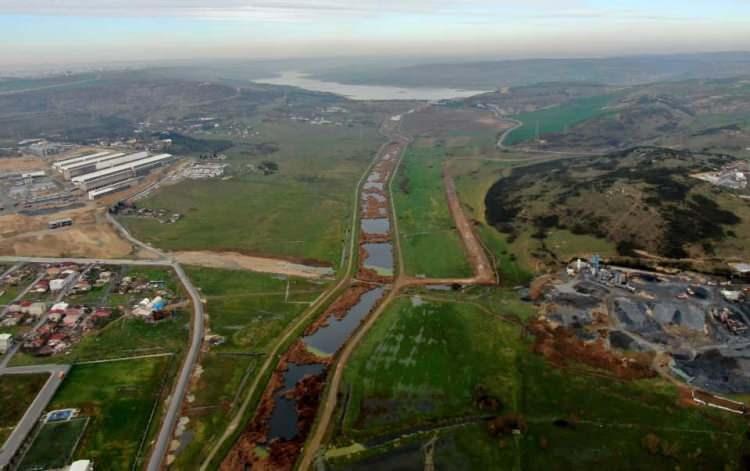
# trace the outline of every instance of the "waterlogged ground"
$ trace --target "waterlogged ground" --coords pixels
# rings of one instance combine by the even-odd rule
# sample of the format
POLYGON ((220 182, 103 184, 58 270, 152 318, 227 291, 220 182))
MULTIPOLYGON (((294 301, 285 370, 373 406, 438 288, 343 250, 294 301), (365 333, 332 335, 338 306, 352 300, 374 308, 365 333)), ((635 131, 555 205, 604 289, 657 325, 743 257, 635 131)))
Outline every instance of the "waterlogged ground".
POLYGON ((613 469, 727 469, 737 469, 744 453, 750 452, 746 421, 740 417, 719 411, 683 405, 675 387, 658 379, 621 381, 604 371, 573 363, 563 368, 551 365, 531 350, 531 339, 524 338, 521 326, 524 310, 507 297, 485 302, 476 290, 463 295, 454 292, 422 291, 399 297, 380 318, 348 364, 342 389, 343 419, 332 442, 327 461, 335 469, 421 469, 429 458, 442 469, 590 469, 601 466, 613 469), (523 434, 490 433, 488 417, 521 417, 523 434), (494 400, 491 408, 479 401, 479 393, 494 400), (504 320, 499 316, 516 312, 520 316, 504 320), (435 437, 435 449, 430 453, 428 443, 435 437))

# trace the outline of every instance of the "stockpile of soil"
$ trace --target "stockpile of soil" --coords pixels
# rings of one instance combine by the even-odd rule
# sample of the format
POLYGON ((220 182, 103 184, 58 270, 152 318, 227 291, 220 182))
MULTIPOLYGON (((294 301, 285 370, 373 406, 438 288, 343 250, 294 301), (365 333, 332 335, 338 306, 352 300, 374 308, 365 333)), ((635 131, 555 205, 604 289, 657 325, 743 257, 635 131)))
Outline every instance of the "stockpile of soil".
POLYGON ((535 337, 533 350, 555 365, 563 367, 576 362, 607 371, 622 379, 637 379, 654 377, 656 373, 651 369, 651 360, 649 355, 643 354, 637 357, 627 357, 621 356, 607 349, 605 342, 600 339, 592 342, 585 342, 578 338, 573 330, 563 327, 553 327, 541 320, 536 320, 529 325, 529 329, 535 337))
POLYGON ((750 350, 740 357, 732 357, 726 356, 719 350, 713 349, 697 355, 694 359, 679 355, 675 355, 675 365, 690 376, 695 377, 691 384, 712 392, 726 394, 737 394, 750 392, 750 350))

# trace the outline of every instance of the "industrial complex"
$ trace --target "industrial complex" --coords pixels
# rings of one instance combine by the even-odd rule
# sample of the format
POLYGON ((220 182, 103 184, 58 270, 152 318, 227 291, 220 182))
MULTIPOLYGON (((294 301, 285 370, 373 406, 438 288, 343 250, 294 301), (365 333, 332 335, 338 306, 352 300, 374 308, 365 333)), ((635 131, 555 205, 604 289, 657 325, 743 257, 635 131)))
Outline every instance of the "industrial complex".
POLYGON ((126 188, 134 183, 136 178, 146 175, 150 170, 170 162, 174 157, 170 154, 149 155, 149 152, 144 151, 130 154, 115 152, 100 152, 56 162, 52 165, 65 179, 71 181, 75 186, 88 193, 89 199, 93 199, 118 190, 126 188))

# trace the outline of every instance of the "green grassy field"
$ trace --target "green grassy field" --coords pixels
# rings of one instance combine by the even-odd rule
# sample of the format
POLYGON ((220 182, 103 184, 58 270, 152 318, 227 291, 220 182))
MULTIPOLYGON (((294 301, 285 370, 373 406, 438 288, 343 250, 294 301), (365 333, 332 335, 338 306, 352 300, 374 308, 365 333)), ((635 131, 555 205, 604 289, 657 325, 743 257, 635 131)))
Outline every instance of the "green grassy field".
POLYGON ((400 297, 381 317, 351 359, 345 374, 343 391, 351 390, 343 423, 343 434, 349 438, 362 438, 416 426, 428 426, 433 421, 443 418, 470 416, 477 413, 472 400, 475 387, 482 384, 501 397, 514 397, 518 395, 515 373, 515 351, 518 347, 518 331, 509 324, 471 304, 433 302, 422 295, 418 297, 400 297))
POLYGON ((75 455, 74 459, 90 459, 107 469, 118 470, 130 469, 136 459, 142 439, 146 436, 150 416, 159 398, 170 360, 168 357, 154 358, 74 366, 51 402, 49 409, 70 408, 80 408, 82 416, 92 417, 75 455))
POLYGON ((0 446, 8 438, 17 423, 23 415, 49 377, 47 374, 30 374, 26 375, 4 375, 0 376, 0 399, 3 405, 0 409, 0 446))
POLYGON ((203 295, 208 301, 209 324, 211 332, 226 337, 226 342, 217 349, 223 352, 248 352, 263 353, 280 332, 315 299, 328 285, 300 279, 291 278, 288 280, 270 275, 244 271, 235 271, 188 267, 188 273, 194 284, 200 288, 203 295))
POLYGON ((354 190, 358 180, 372 159, 382 141, 375 128, 316 126, 285 121, 259 123, 260 142, 277 143, 279 151, 268 155, 250 155, 239 145, 228 151, 231 180, 188 181, 164 188, 140 204, 155 208, 165 208, 185 214, 184 218, 175 224, 160 224, 155 219, 124 217, 123 222, 140 239, 169 250, 231 250, 245 253, 316 260, 339 267, 341 247, 350 224, 354 190), (250 166, 258 166, 263 160, 278 163, 279 172, 267 176, 251 170, 250 166))
POLYGON ((537 128, 537 122, 539 127, 539 135, 542 136, 546 133, 556 133, 563 132, 568 128, 578 123, 597 116, 605 112, 602 108, 608 104, 614 97, 606 95, 576 99, 569 103, 555 107, 513 116, 517 120, 521 121, 523 125, 509 134, 503 144, 512 145, 536 138, 537 128))
POLYGON ((273 343, 281 333, 328 285, 292 278, 287 281, 270 275, 241 271, 235 271, 188 267, 188 274, 207 300, 208 323, 211 333, 225 336, 226 342, 203 355, 200 363, 203 371, 199 383, 190 391, 196 398, 191 404, 187 414, 190 418, 188 429, 192 434, 192 438, 177 456, 172 468, 191 470, 211 448, 235 414, 243 398, 245 389, 254 378, 255 371, 265 359, 273 343))
POLYGON ((547 364, 543 357, 533 354, 517 323, 504 321, 496 314, 513 311, 498 308, 487 311, 473 304, 473 293, 452 294, 459 302, 440 302, 424 294, 420 302, 408 297, 400 297, 375 324, 346 367, 342 389, 343 418, 332 443, 343 450, 330 459, 336 469, 394 469, 394 464, 416 461, 418 466, 425 463, 421 446, 434 436, 439 437, 434 455, 436 466, 446 469, 588 469, 602 466, 614 469, 738 469, 742 453, 750 448, 746 433, 748 426, 743 418, 715 410, 680 405, 676 387, 659 379, 620 381, 605 372, 578 365, 560 369, 547 364), (499 415, 517 413, 525 420, 528 429, 519 436, 507 435, 492 437, 480 416, 484 414, 499 415), (473 398, 478 384, 503 404, 496 411, 479 410, 473 398), (345 447, 361 443, 347 454, 345 447), (461 418, 467 423, 455 423, 461 418))
POLYGON ((406 274, 415 275, 425 275, 429 277, 465 277, 473 274, 446 201, 442 178, 442 164, 444 160, 444 151, 440 148, 431 147, 411 146, 407 151, 393 185, 394 203, 397 211, 399 232, 406 274))
POLYGON ((78 418, 65 422, 47 423, 42 426, 19 466, 19 470, 28 471, 43 469, 56 469, 63 468, 70 464, 70 459, 87 425, 88 418, 78 418))

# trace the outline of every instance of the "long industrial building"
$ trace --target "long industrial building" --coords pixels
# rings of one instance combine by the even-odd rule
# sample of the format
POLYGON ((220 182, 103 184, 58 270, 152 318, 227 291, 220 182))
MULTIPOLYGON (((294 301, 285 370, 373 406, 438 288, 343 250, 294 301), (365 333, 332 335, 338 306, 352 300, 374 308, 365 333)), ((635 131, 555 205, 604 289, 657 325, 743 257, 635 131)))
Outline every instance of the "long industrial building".
POLYGON ((61 167, 61 171, 66 179, 71 179, 74 177, 101 170, 140 160, 149 156, 149 152, 140 152, 131 154, 118 153, 99 158, 93 161, 81 162, 70 165, 66 167, 61 167))
POLYGON ((95 153, 59 161, 53 163, 53 168, 58 169, 65 166, 71 165, 76 163, 88 161, 93 160, 107 155, 114 154, 110 151, 104 151, 95 153))
POLYGON ((77 186, 84 191, 90 191, 106 186, 110 186, 128 179, 140 177, 148 174, 151 169, 164 165, 172 160, 173 156, 170 154, 161 154, 148 157, 146 153, 142 153, 146 155, 136 159, 130 159, 125 163, 113 166, 82 175, 76 176, 72 178, 72 182, 77 186))

